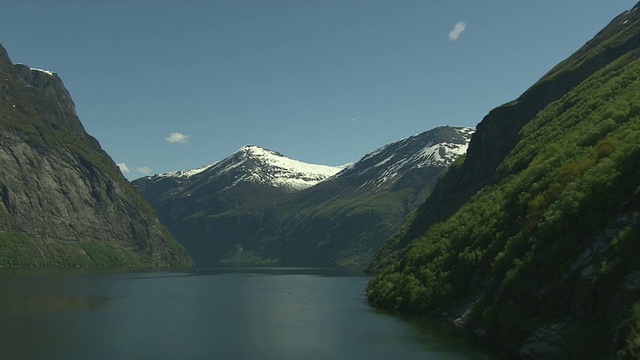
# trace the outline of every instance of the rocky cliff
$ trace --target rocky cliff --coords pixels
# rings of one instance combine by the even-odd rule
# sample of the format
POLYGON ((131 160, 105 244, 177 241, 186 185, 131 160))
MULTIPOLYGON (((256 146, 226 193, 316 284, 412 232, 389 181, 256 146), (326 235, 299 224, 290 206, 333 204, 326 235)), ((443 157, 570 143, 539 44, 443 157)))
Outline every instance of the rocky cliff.
POLYGON ((184 265, 192 263, 189 256, 160 222, 154 210, 138 192, 127 182, 111 159, 100 147, 99 143, 85 131, 75 112, 75 105, 58 75, 52 72, 12 64, 4 48, 0 47, 0 169, 0 266, 83 266, 184 265))

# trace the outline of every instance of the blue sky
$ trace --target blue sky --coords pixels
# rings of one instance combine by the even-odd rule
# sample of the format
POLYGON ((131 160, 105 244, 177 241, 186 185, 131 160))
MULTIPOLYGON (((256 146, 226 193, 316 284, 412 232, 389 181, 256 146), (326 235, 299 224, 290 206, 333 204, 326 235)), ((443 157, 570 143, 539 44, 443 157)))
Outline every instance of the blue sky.
POLYGON ((385 144, 442 125, 475 126, 491 109, 517 97, 545 73, 585 43, 618 14, 634 6, 638 0, 464 0, 202 0, 85 0, 47 1, 23 0, 0 3, 0 40, 14 62, 58 72, 72 96, 82 123, 117 163, 127 164, 129 180, 153 173, 194 168, 220 160, 247 143, 279 151, 288 157, 312 163, 339 165, 355 160, 385 144))

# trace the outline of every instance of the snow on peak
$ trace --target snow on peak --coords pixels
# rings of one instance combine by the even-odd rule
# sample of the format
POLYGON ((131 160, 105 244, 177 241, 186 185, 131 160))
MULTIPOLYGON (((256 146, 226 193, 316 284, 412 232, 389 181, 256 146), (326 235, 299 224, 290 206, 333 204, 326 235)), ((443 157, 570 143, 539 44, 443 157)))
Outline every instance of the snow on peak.
POLYGON ((363 164, 359 169, 351 168, 361 174, 368 173, 370 177, 363 185, 374 184, 378 187, 387 186, 404 173, 412 169, 431 167, 445 167, 451 165, 457 158, 466 153, 471 136, 476 130, 472 128, 454 127, 441 127, 423 133, 410 136, 380 148, 368 154, 358 163, 363 164))
POLYGON ((341 167, 330 166, 306 163, 298 160, 291 159, 275 151, 269 150, 253 145, 246 145, 233 154, 243 153, 245 156, 245 162, 250 159, 257 162, 259 166, 246 167, 250 174, 246 179, 253 182, 266 183, 276 187, 282 187, 294 190, 301 190, 314 185, 334 175, 341 170, 341 167))
POLYGON ((170 177, 186 179, 203 172, 216 164, 216 163, 208 165, 207 165, 195 169, 174 171, 163 173, 156 175, 158 177, 170 177))
POLYGON ((307 163, 289 158, 280 153, 254 145, 245 145, 224 159, 205 166, 190 170, 174 171, 156 175, 151 178, 155 181, 171 178, 179 182, 185 182, 196 176, 198 179, 213 178, 225 174, 231 178, 230 187, 243 182, 259 183, 292 191, 302 190, 317 184, 339 173, 349 176, 354 174, 363 175, 368 178, 363 185, 373 184, 377 187, 389 186, 404 173, 412 169, 428 167, 442 167, 451 165, 457 158, 466 152, 470 138, 476 129, 457 127, 442 127, 408 137, 382 147, 366 155, 359 161, 341 166, 330 166, 307 163))
POLYGON ((228 173, 235 170, 240 170, 239 174, 235 176, 232 186, 240 182, 249 182, 266 184, 291 190, 301 190, 314 185, 332 176, 340 171, 342 167, 311 164, 288 158, 278 152, 262 148, 255 145, 245 145, 226 158, 217 162, 198 168, 190 170, 174 171, 156 175, 156 179, 173 178, 180 181, 184 181, 201 174, 211 176, 228 173))

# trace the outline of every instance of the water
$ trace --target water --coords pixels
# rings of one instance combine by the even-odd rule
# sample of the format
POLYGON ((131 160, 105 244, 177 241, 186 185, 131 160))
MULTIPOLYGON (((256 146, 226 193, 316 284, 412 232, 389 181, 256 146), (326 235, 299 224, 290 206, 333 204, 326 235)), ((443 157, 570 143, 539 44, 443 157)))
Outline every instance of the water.
POLYGON ((359 273, 325 269, 266 268, 256 269, 195 269, 186 270, 138 271, 55 269, 8 269, 0 271, 0 354, 7 359, 443 359, 493 359, 495 358, 444 324, 400 318, 374 309, 367 304, 364 289, 369 278, 359 273))

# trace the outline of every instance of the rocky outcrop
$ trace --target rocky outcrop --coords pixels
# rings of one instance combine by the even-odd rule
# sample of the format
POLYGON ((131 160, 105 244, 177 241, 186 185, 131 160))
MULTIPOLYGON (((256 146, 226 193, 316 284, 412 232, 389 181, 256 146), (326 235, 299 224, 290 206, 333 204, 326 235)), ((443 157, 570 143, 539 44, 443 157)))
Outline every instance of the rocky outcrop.
POLYGON ((0 45, 0 169, 0 246, 0 266, 61 266, 184 265, 192 263, 189 256, 160 222, 155 212, 142 196, 129 184, 96 140, 86 133, 75 112, 75 105, 60 79, 55 73, 12 64, 4 49, 0 45))

